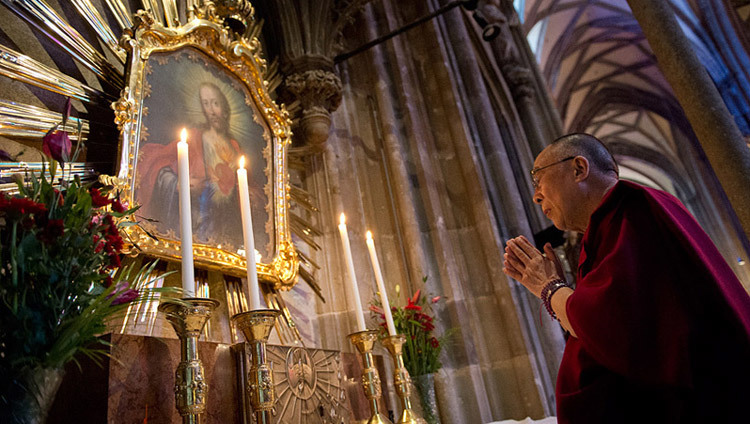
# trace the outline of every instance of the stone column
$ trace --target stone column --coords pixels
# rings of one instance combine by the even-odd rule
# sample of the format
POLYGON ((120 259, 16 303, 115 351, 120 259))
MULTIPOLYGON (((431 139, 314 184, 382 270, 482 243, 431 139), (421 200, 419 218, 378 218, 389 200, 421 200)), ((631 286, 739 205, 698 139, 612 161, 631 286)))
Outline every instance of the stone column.
POLYGON ((695 53, 689 40, 685 37, 667 0, 628 0, 631 10, 639 23, 657 59, 658 63, 690 122, 743 228, 746 238, 750 232, 750 151, 713 82, 695 53))

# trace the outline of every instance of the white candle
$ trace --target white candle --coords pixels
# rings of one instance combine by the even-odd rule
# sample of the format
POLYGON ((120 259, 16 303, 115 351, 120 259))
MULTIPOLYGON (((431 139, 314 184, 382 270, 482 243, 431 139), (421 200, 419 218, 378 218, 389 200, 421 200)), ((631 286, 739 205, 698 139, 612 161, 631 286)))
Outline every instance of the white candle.
POLYGON ((191 209, 190 186, 189 160, 187 138, 187 131, 183 127, 180 137, 181 141, 177 143, 178 155, 178 181, 179 203, 181 237, 182 269, 182 284, 183 292, 186 297, 194 297, 196 292, 196 282, 194 276, 194 267, 192 243, 192 230, 191 209))
POLYGON ((389 302, 380 267, 371 232, 367 230, 366 237, 366 241, 368 248, 376 280, 380 294, 381 302, 382 303, 389 334, 394 337, 397 334, 393 320, 389 302))
POLYGON ((340 216, 340 224, 338 226, 343 247, 348 276, 349 287, 353 294, 355 306, 355 314, 357 321, 357 327, 358 331, 365 331, 366 329, 365 321, 356 278, 352 257, 350 245, 347 228, 345 222, 346 218, 343 212, 340 216))
POLYGON ((239 163, 239 167, 237 171, 239 196, 245 247, 245 255, 247 263, 246 271, 247 273, 247 286, 246 295, 250 302, 251 310, 256 310, 261 309, 259 285, 257 277, 256 260, 250 202, 247 171, 244 167, 246 157, 242 156, 239 163))

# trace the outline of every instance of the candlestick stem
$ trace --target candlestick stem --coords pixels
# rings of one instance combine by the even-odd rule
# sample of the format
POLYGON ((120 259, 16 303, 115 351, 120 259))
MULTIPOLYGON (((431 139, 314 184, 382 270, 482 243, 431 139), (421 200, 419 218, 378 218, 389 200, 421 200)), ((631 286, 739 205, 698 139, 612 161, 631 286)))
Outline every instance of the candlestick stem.
POLYGON ((246 379, 246 391, 258 424, 272 424, 271 412, 276 400, 276 396, 274 386, 272 365, 268 360, 266 350, 266 344, 280 311, 271 309, 260 309, 240 313, 232 317, 232 321, 243 333, 252 350, 251 366, 246 379))
POLYGON ((403 357, 403 345, 406 340, 405 335, 400 335, 390 336, 385 338, 382 343, 390 353, 394 362, 394 380, 396 391, 401 401, 403 409, 397 424, 426 424, 425 420, 417 415, 412 408, 410 399, 412 383, 410 375, 404 364, 403 357))
POLYGON ((369 399, 371 410, 371 416, 366 424, 393 424, 390 420, 379 411, 378 403, 382 395, 381 382, 378 371, 374 364, 372 349, 377 338, 377 331, 373 330, 367 330, 354 333, 348 336, 349 340, 356 348, 362 357, 363 367, 362 383, 365 395, 369 399))
POLYGON ((170 323, 180 340, 181 352, 181 361, 178 365, 175 372, 175 401, 176 407, 181 416, 184 424, 203 424, 203 415, 206 409, 206 399, 209 387, 204 378, 204 368, 198 354, 197 341, 205 325, 212 313, 220 304, 217 300, 202 298, 184 298, 179 301, 171 300, 165 300, 159 306, 158 310, 166 314, 166 318, 170 323))

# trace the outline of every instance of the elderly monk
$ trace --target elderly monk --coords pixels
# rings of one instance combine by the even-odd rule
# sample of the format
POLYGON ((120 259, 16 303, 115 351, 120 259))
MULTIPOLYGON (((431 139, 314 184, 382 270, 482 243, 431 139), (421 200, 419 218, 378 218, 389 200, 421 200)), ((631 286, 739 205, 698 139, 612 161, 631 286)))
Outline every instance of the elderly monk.
POLYGON ((504 272, 541 298, 548 311, 569 333, 557 380, 556 397, 559 423, 750 423, 750 297, 705 232, 677 199, 663 192, 618 180, 618 168, 613 158, 601 141, 587 134, 572 134, 558 139, 538 155, 531 172, 535 189, 534 200, 559 230, 584 232, 575 289, 564 280, 561 265, 550 245, 544 245, 544 255, 522 236, 508 241, 504 257, 504 272))

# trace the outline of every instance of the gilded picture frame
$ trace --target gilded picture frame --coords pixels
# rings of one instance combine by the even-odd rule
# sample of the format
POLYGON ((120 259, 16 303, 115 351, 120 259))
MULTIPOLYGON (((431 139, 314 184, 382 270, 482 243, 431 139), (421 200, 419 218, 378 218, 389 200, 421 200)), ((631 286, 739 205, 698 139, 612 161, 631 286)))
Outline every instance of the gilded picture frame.
POLYGON ((134 28, 121 38, 121 44, 128 52, 126 67, 126 85, 119 100, 112 104, 121 139, 115 178, 111 182, 122 188, 122 201, 142 206, 133 219, 140 224, 126 227, 127 237, 139 248, 130 251, 170 260, 180 260, 179 211, 175 203, 176 143, 180 127, 187 127, 191 169, 191 198, 193 202, 193 251, 196 267, 219 270, 227 274, 242 277, 246 272, 236 175, 240 155, 247 156, 256 249, 261 255, 257 265, 259 279, 272 283, 278 289, 289 289, 296 280, 299 262, 291 237, 288 222, 289 185, 286 164, 286 148, 292 142, 288 113, 270 98, 263 76, 265 62, 260 56, 260 44, 257 38, 248 39, 236 35, 211 16, 209 12, 178 27, 166 27, 154 21, 146 11, 136 15, 134 28))

